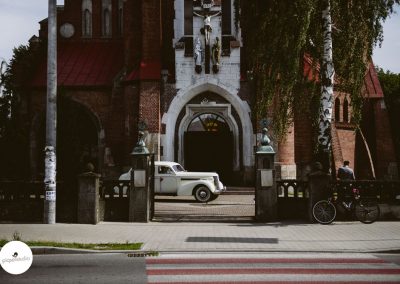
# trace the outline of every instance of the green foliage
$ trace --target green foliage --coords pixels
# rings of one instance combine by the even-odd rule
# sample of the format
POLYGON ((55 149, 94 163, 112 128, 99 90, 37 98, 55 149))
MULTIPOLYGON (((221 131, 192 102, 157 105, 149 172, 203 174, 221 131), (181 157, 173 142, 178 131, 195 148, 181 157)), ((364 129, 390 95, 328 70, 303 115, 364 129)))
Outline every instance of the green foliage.
POLYGON ((271 0, 269 1, 246 1, 242 6, 242 16, 241 21, 244 31, 244 39, 246 47, 249 69, 254 73, 254 81, 257 98, 256 113, 258 118, 266 117, 272 106, 274 111, 272 128, 275 138, 282 139, 293 116, 293 106, 295 98, 292 94, 293 88, 303 79, 302 69, 304 49, 310 24, 311 16, 314 10, 314 2, 310 0, 289 1, 271 0))
MULTIPOLYGON (((61 242, 43 241, 24 241, 29 247, 36 246, 54 247, 67 248, 81 249, 102 250, 140 250, 144 243, 128 243, 130 242, 122 243, 65 243, 61 242)), ((9 242, 8 240, 0 239, 0 247, 4 246, 5 244, 9 242)), ((158 252, 150 252, 151 256, 158 252)))
POLYGON ((389 115, 390 123, 392 127, 393 137, 396 154, 398 163, 400 163, 400 130, 398 126, 400 119, 400 74, 396 74, 389 71, 385 71, 382 69, 378 68, 378 76, 383 90, 385 102, 389 115))
POLYGON ((385 103, 386 102, 388 107, 390 107, 392 102, 399 101, 400 99, 400 74, 393 73, 389 71, 386 71, 386 72, 382 69, 378 67, 377 70, 378 77, 382 87, 385 99, 385 103))
MULTIPOLYGON (((241 2, 241 23, 243 30, 244 43, 246 47, 246 58, 249 64, 248 69, 253 72, 255 88, 257 98, 256 109, 257 119, 268 116, 273 118, 273 128, 276 138, 281 139, 286 133, 288 125, 292 122, 293 114, 293 108, 308 108, 307 104, 311 103, 320 91, 314 87, 307 89, 308 84, 304 78, 304 55, 309 55, 312 59, 312 63, 315 74, 319 71, 323 48, 322 27, 322 15, 323 1, 315 0, 301 0, 297 1, 283 0, 250 0, 241 2), (293 92, 303 87, 303 92, 293 92)), ((353 122, 358 124, 361 118, 362 94, 363 79, 368 66, 373 47, 383 41, 382 28, 382 22, 392 13, 394 4, 399 4, 399 0, 331 0, 333 28, 333 56, 336 73, 336 84, 335 89, 350 93, 352 98, 353 122)), ((317 117, 315 113, 310 115, 317 117)))
POLYGON ((28 164, 25 159, 28 155, 27 150, 29 122, 22 114, 21 97, 28 95, 28 86, 38 62, 43 57, 39 56, 44 52, 40 45, 30 46, 32 45, 24 46, 22 45, 14 49, 14 54, 5 72, 1 77, 1 83, 4 88, 3 96, 0 100, 0 156, 2 157, 0 161, 0 177, 15 178, 19 178, 26 173, 28 164))

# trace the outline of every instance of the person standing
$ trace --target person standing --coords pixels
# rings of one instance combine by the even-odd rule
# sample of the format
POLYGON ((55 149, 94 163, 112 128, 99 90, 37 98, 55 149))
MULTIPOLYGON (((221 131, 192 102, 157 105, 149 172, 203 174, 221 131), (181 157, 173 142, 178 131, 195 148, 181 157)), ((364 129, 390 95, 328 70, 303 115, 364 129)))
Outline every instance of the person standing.
POLYGON ((350 163, 347 159, 345 162, 344 160, 343 166, 338 169, 338 172, 337 177, 341 180, 355 180, 355 177, 353 169, 349 167, 350 163))
MULTIPOLYGON (((353 169, 349 167, 350 163, 348 160, 344 161, 343 166, 338 169, 338 173, 337 176, 340 180, 347 181, 355 180, 355 177, 353 169)), ((339 191, 338 194, 339 199, 343 199, 342 203, 345 208, 349 209, 352 203, 352 201, 354 194, 354 189, 351 187, 344 186, 345 191, 339 191)))

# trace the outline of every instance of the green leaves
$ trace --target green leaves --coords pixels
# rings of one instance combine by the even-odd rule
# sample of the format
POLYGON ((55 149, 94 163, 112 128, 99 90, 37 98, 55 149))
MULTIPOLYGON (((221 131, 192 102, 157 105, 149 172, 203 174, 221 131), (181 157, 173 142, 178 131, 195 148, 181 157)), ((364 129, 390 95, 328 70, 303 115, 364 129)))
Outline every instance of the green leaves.
MULTIPOLYGON (((275 138, 279 139, 283 138, 293 115, 292 109, 300 107, 307 109, 307 105, 311 100, 310 88, 306 91, 293 93, 293 90, 303 87, 307 90, 307 80, 303 79, 304 69, 303 55, 308 54, 312 59, 314 72, 318 73, 323 46, 321 13, 323 1, 313 0, 249 0, 241 2, 241 23, 243 31, 247 69, 252 71, 254 75, 254 83, 257 99, 255 106, 258 119, 269 116, 273 113, 272 126, 275 138)), ((359 123, 361 119, 361 106, 362 102, 361 93, 365 73, 368 67, 373 48, 376 44, 380 44, 383 40, 382 23, 393 11, 393 5, 399 4, 399 0, 331 0, 333 26, 333 59, 337 76, 335 89, 350 93, 353 113, 353 122, 359 123)), ((318 92, 318 88, 311 88, 318 92)))

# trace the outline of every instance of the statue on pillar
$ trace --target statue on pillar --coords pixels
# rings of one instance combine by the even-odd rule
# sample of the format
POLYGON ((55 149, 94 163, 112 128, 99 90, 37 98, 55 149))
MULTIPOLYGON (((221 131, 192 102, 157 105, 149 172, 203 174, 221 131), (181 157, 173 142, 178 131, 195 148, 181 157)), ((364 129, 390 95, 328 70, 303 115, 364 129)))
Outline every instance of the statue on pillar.
POLYGON ((213 67, 213 71, 214 73, 218 73, 219 71, 220 60, 221 52, 221 45, 218 37, 216 37, 215 41, 212 47, 212 55, 213 67))
POLYGON ((200 38, 197 38, 195 44, 194 53, 195 67, 195 71, 200 74, 202 70, 201 63, 202 65, 203 58, 202 54, 203 50, 202 50, 200 38))
POLYGON ((257 150, 257 153, 275 153, 275 152, 270 144, 271 142, 271 141, 267 134, 268 130, 267 128, 263 128, 262 131, 262 136, 260 142, 260 144, 257 150))

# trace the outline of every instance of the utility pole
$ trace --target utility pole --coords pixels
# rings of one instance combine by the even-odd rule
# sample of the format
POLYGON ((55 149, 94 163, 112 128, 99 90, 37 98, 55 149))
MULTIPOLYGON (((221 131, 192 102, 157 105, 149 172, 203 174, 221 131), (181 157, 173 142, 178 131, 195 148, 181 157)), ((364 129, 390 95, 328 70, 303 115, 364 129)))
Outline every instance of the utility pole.
POLYGON ((44 180, 45 188, 44 215, 43 223, 48 224, 56 224, 56 141, 57 109, 57 13, 56 0, 48 0, 48 40, 47 73, 47 98, 46 121, 46 142, 44 152, 45 150, 45 176, 44 180))

